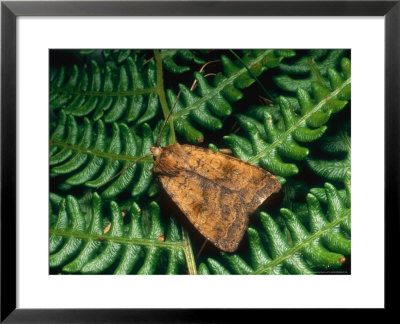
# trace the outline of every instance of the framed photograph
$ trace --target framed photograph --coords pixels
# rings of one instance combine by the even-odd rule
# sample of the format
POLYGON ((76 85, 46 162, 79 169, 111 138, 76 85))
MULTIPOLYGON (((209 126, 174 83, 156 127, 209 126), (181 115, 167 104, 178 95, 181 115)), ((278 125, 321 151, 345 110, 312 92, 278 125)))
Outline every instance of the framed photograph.
POLYGON ((201 321, 233 321, 237 310, 262 312, 277 308, 391 308, 388 280, 395 280, 391 270, 390 239, 399 235, 398 216, 398 195, 399 17, 399 1, 128 1, 124 2, 6 1, 2 2, 1 157, 1 320, 7 323, 38 321, 62 322, 201 321))

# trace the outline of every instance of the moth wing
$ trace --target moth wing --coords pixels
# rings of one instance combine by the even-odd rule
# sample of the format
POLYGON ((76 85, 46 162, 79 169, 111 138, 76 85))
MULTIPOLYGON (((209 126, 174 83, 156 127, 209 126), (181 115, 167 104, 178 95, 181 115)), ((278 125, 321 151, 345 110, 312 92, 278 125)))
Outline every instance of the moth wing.
POLYGON ((162 185, 168 194, 197 230, 218 248, 227 252, 232 252, 236 250, 246 230, 248 220, 245 206, 239 194, 230 190, 192 172, 183 170, 179 174, 172 176, 160 175, 159 178, 162 185))
POLYGON ((207 178, 216 183, 240 194, 246 207, 248 213, 254 212, 271 194, 280 190, 281 186, 279 180, 271 173, 259 167, 231 156, 213 151, 209 149, 188 145, 179 145, 186 152, 186 163, 191 170, 196 173, 207 178))

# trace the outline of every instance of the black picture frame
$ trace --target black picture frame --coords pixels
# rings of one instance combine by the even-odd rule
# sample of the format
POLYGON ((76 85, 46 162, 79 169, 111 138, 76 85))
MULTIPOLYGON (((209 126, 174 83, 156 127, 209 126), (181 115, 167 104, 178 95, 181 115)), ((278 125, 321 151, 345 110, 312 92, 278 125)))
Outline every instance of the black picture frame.
POLYGON ((16 20, 18 16, 384 16, 385 22, 385 182, 385 309, 391 309, 396 306, 394 298, 390 298, 395 289, 398 276, 394 271, 393 258, 389 257, 396 244, 399 234, 399 152, 400 64, 400 0, 393 1, 122 1, 69 1, 2 1, 1 6, 1 235, 1 322, 10 323, 92 323, 163 322, 232 322, 238 317, 237 312, 263 312, 263 310, 229 310, 218 309, 213 311, 180 309, 169 310, 139 309, 16 309, 16 166, 17 160, 16 151, 16 39, 17 35, 16 20))

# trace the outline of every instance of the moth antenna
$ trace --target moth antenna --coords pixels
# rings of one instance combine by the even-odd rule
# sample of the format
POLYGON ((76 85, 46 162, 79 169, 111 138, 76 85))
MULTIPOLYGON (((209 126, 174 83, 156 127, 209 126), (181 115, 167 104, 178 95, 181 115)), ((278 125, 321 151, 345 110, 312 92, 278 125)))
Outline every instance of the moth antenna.
MULTIPOLYGON (((195 80, 194 81, 190 89, 190 91, 192 91, 196 88, 198 81, 197 83, 197 79, 195 80)), ((206 78, 210 76, 216 76, 216 74, 214 73, 207 73, 209 74, 205 74, 204 77, 206 78)))
POLYGON ((262 103, 267 104, 269 106, 273 106, 274 102, 268 99, 263 97, 260 95, 258 95, 258 96, 262 103))
POLYGON ((172 112, 177 104, 178 101, 180 97, 182 91, 182 87, 179 91, 174 103, 167 116, 167 117, 164 122, 160 131, 157 141, 156 146, 159 147, 160 147, 161 137, 165 128, 167 124, 167 123, 172 115, 172 112))
MULTIPOLYGON (((220 60, 214 60, 212 61, 207 62, 200 68, 199 72, 202 73, 207 65, 218 62, 220 62, 220 60)), ((195 79, 190 89, 192 92, 196 87, 197 83, 197 79, 196 81, 195 79)), ((212 75, 217 75, 213 73, 208 73, 210 74, 205 75, 205 77, 212 75)))
POLYGON ((145 65, 154 59, 154 56, 146 60, 143 64, 143 67, 145 65))
POLYGON ((121 170, 115 175, 111 178, 109 179, 105 182, 101 184, 97 187, 96 186, 96 190, 110 182, 116 178, 131 167, 135 164, 141 160, 143 160, 145 158, 153 155, 153 153, 149 153, 137 159, 127 166, 121 170))
POLYGON ((208 241, 206 238, 200 249, 197 255, 196 256, 196 260, 199 258, 202 252, 208 241))
POLYGON ((207 65, 214 63, 220 62, 220 60, 214 60, 207 62, 204 64, 203 65, 200 69, 199 72, 202 72, 205 68, 207 65))

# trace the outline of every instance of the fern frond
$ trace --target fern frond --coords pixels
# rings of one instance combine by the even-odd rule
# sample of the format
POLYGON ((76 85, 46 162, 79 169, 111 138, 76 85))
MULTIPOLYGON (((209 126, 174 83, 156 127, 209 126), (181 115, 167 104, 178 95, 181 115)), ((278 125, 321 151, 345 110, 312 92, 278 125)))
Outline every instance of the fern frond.
POLYGON ((155 62, 150 62, 144 70, 140 62, 136 62, 129 57, 125 64, 117 67, 107 63, 102 69, 94 59, 90 63, 90 69, 74 65, 68 74, 62 66, 50 84, 50 108, 54 110, 63 108, 66 113, 75 116, 89 116, 94 120, 102 119, 106 123, 120 121, 142 123, 155 116, 159 108, 159 102, 156 93, 156 73, 155 62))
MULTIPOLYGON (((96 61, 92 60, 90 69, 79 68, 75 64, 68 74, 63 66, 50 83, 50 108, 54 110, 63 108, 66 114, 82 117, 87 116, 94 120, 102 119, 106 123, 121 121, 129 124, 133 122, 137 125, 152 120, 158 113, 159 107, 167 104, 164 100, 162 71, 155 68, 157 59, 151 60, 144 66, 141 60, 128 56, 120 66, 107 62, 104 68, 100 68, 96 61)), ((224 118, 230 115, 232 111, 231 103, 240 100, 243 96, 241 90, 248 87, 255 82, 255 78, 266 70, 277 66, 285 56, 277 56, 290 54, 280 51, 268 50, 264 51, 249 51, 238 61, 234 62, 226 56, 221 56, 221 66, 225 73, 214 76, 214 85, 210 84, 201 73, 196 72, 194 75, 197 82, 197 91, 192 91, 183 84, 179 85, 182 90, 182 99, 176 108, 173 118, 177 132, 183 136, 190 142, 201 142, 204 137, 200 130, 196 129, 195 123, 204 129, 215 130, 221 129, 224 118)), ((168 90, 166 96, 171 107, 176 98, 172 90, 168 90)), ((160 59, 164 61, 172 51, 160 51, 160 59)), ((174 53, 187 58, 194 57, 182 50, 174 53)), ((166 108, 162 106, 164 115, 166 118, 166 108)))
POLYGON ((349 124, 339 129, 338 133, 332 136, 325 136, 321 141, 321 150, 332 155, 345 155, 343 159, 331 159, 308 158, 306 161, 309 168, 316 174, 329 181, 335 181, 344 182, 347 172, 349 172, 351 167, 351 140, 348 132, 349 128, 349 124))
POLYGON ((128 274, 134 273, 139 274, 151 274, 156 273, 164 268, 168 274, 177 274, 186 272, 185 244, 176 222, 172 218, 166 227, 162 224, 159 205, 153 201, 143 210, 135 202, 131 204, 130 217, 120 210, 120 206, 115 202, 111 201, 109 205, 109 213, 105 207, 99 195, 94 193, 88 214, 84 215, 77 200, 70 195, 60 203, 57 222, 50 230, 50 268, 55 268, 62 272, 71 273, 96 274, 101 273, 128 274), (143 214, 148 214, 149 230, 143 224, 143 214), (111 219, 111 227, 107 233, 109 226, 105 226, 108 215, 111 219), (166 228, 167 235, 163 236, 166 228))
MULTIPOLYGON (((186 86, 182 84, 179 85, 182 92, 182 98, 178 103, 173 114, 174 124, 178 133, 184 137, 188 142, 202 142, 204 137, 200 130, 196 129, 196 125, 206 129, 214 131, 221 129, 225 118, 230 115, 233 110, 231 104, 243 98, 242 90, 256 82, 256 78, 265 71, 278 65, 283 58, 281 51, 267 50, 247 52, 239 61, 233 61, 228 57, 224 55, 221 56, 221 65, 224 72, 216 75, 212 86, 208 81, 201 73, 196 72, 194 75, 197 82, 197 86, 196 91, 192 91, 186 86)), ((171 90, 167 92, 167 98, 171 106, 176 99, 175 94, 171 90)))
MULTIPOLYGON (((60 210, 58 214, 58 219, 55 228, 58 231, 64 231, 69 227, 72 232, 77 233, 84 233, 86 225, 85 219, 80 209, 80 207, 76 199, 68 195, 67 199, 62 201, 60 205, 60 210), (72 226, 68 226, 70 222, 72 226)), ((72 257, 79 249, 82 243, 82 239, 77 237, 70 236, 64 241, 57 235, 50 234, 49 246, 50 256, 49 263, 50 267, 55 267, 59 266, 67 259, 72 257)))
MULTIPOLYGON (((274 77, 275 84, 280 88, 286 91, 295 93, 300 88, 305 90, 311 92, 313 83, 317 83, 327 88, 331 87, 331 82, 329 82, 328 77, 331 78, 333 75, 338 76, 334 72, 341 64, 345 66, 348 59, 341 60, 347 51, 345 50, 315 50, 307 52, 309 54, 299 58, 291 64, 284 62, 279 65, 279 68, 284 74, 279 75, 274 77)), ((347 75, 344 79, 348 79, 347 75)))
MULTIPOLYGON (((100 120, 96 122, 96 132, 91 121, 85 118, 82 125, 78 125, 74 117, 68 115, 68 127, 57 127, 50 141, 51 152, 50 161, 50 177, 64 176, 66 185, 74 186, 83 185, 90 188, 97 188, 102 185, 102 197, 112 199, 131 186, 132 196, 141 196, 149 187, 152 180, 152 175, 150 171, 152 164, 152 158, 143 160, 137 164, 131 164, 142 156, 150 152, 150 147, 154 145, 154 135, 149 125, 143 123, 139 131, 142 138, 136 137, 126 124, 112 123, 112 134, 108 136, 104 123, 100 120), (123 169, 127 169, 114 180, 114 176, 123 169), (132 182, 135 176, 137 181, 132 182)), ((61 116, 65 114, 61 111, 61 116)))
MULTIPOLYGON (((204 64, 205 60, 198 56, 198 51, 193 50, 181 49, 166 49, 164 50, 160 50, 163 65, 167 71, 176 74, 181 74, 190 70, 190 66, 180 65, 176 62, 179 60, 189 63, 204 64)), ((123 49, 125 50, 103 50, 102 53, 106 60, 111 60, 119 64, 124 64, 129 57, 135 59, 137 54, 141 52, 140 50, 123 49)), ((154 59, 154 57, 150 57, 144 64, 146 64, 154 59)))
POLYGON ((193 62, 197 64, 204 64, 205 60, 197 56, 196 51, 190 50, 185 50, 181 49, 175 50, 167 49, 169 50, 160 50, 161 54, 163 65, 167 71, 172 72, 170 73, 180 74, 191 70, 189 66, 182 66, 177 64, 176 61, 177 58, 181 59, 187 62, 193 62))
MULTIPOLYGON (((282 157, 297 160, 303 160, 309 155, 309 150, 298 143, 301 142, 311 142, 316 140, 324 134, 327 128, 324 124, 328 121, 333 111, 338 112, 347 105, 347 101, 335 99, 350 83, 350 79, 348 79, 338 88, 327 95, 324 90, 322 94, 319 89, 313 90, 314 96, 319 99, 314 103, 306 91, 298 89, 298 99, 301 105, 300 114, 295 113, 292 108, 288 99, 284 97, 280 97, 279 104, 282 120, 274 124, 271 114, 265 110, 263 114, 263 124, 251 117, 244 115, 237 115, 238 122, 249 138, 248 142, 236 135, 225 136, 224 140, 231 148, 237 157, 260 165, 277 175, 283 177, 288 177, 298 173, 298 168, 295 164, 283 162, 282 157)), ((259 110, 256 114, 260 115, 259 110)))

